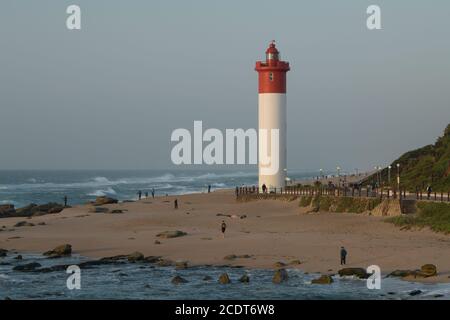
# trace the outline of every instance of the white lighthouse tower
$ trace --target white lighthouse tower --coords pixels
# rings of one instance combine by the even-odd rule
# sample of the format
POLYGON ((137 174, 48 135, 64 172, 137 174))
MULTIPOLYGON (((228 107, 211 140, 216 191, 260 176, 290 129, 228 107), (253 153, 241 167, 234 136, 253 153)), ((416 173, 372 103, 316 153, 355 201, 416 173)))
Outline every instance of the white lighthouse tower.
POLYGON ((268 191, 285 187, 286 183, 287 149, 286 141, 287 127, 286 97, 286 73, 290 70, 289 63, 280 60, 279 53, 273 40, 266 51, 266 61, 257 61, 255 69, 258 73, 259 81, 259 104, 258 108, 259 124, 259 187, 261 191, 263 184, 267 187, 268 191), (266 163, 263 159, 268 158, 274 160, 278 156, 279 161, 276 170, 271 170, 273 163, 266 163), (271 141, 273 137, 271 133, 274 129, 278 129, 278 141, 271 141), (268 146, 262 148, 262 143, 268 146), (266 136, 263 135, 266 131, 266 136))

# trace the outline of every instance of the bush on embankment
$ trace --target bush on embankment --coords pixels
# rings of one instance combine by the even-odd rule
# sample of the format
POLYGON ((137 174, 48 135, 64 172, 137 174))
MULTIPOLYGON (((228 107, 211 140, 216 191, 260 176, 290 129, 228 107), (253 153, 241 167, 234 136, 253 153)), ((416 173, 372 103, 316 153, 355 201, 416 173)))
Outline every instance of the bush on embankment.
POLYGON ((417 204, 419 211, 416 215, 404 215, 387 219, 386 221, 405 228, 405 229, 409 229, 413 227, 423 228, 424 227, 428 227, 432 230, 436 232, 442 232, 448 234, 450 233, 450 204, 446 203, 428 202, 423 201, 419 201, 417 204))
POLYGON ((334 212, 341 213, 345 212, 352 213, 361 213, 372 210, 380 204, 381 200, 378 198, 367 198, 345 197, 337 197, 325 195, 318 195, 314 196, 303 196, 300 198, 299 207, 311 207, 311 212, 334 212))

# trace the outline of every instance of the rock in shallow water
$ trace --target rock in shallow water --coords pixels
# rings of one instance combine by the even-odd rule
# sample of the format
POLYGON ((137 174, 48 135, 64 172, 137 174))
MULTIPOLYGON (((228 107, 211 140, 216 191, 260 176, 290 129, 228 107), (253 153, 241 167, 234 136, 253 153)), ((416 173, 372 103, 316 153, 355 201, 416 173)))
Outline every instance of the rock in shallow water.
POLYGON ((175 276, 171 281, 172 284, 176 284, 176 285, 185 283, 189 282, 187 280, 179 276, 175 276))
POLYGON ((222 273, 224 274, 221 274, 218 280, 220 284, 227 284, 231 283, 231 281, 227 273, 222 273))
POLYGON ((45 252, 44 255, 49 257, 52 258, 57 258, 61 257, 70 256, 72 252, 72 246, 69 244, 64 244, 56 247, 52 250, 45 252))
POLYGON ((12 269, 15 271, 27 272, 34 271, 38 268, 39 268, 42 266, 38 263, 34 262, 26 264, 16 266, 12 269))
POLYGON ((312 284, 329 284, 333 283, 333 280, 331 276, 327 275, 323 275, 318 278, 311 281, 312 284))
POLYGON ((273 283, 278 284, 282 283, 283 282, 288 280, 288 274, 286 270, 284 269, 280 269, 276 270, 273 276, 272 281, 273 283))
POLYGON ((355 276, 361 279, 366 279, 370 276, 369 275, 364 268, 344 268, 340 270, 339 269, 338 273, 341 277, 344 276, 355 276))
POLYGON ((244 274, 239 280, 240 282, 245 283, 249 283, 250 279, 248 275, 246 274, 244 274))

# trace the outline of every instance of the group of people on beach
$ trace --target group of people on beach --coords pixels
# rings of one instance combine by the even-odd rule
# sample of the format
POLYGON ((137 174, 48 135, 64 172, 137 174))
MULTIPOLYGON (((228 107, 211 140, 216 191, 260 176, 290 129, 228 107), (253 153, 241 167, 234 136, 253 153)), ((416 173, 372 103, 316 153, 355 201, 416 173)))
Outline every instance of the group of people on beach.
MULTIPOLYGON (((137 193, 138 196, 138 200, 141 200, 142 196, 142 192, 140 189, 137 193)), ((155 190, 156 189, 152 188, 151 193, 152 198, 156 197, 155 196, 155 190)), ((146 190, 145 194, 145 198, 148 198, 149 196, 149 194, 146 190)))

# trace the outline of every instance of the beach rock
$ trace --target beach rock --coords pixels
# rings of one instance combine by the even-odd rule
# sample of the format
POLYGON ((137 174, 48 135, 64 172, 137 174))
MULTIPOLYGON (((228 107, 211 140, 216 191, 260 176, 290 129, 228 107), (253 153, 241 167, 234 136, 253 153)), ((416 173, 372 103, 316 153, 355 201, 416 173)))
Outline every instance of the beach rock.
POLYGON ((176 285, 185 283, 189 282, 187 280, 179 276, 175 276, 171 281, 171 283, 176 285))
POLYGON ((437 274, 437 268, 435 265, 431 264, 426 264, 422 266, 420 270, 420 274, 424 276, 425 277, 429 277, 438 275, 437 274))
POLYGON ((69 244, 65 244, 58 246, 52 250, 48 251, 44 253, 45 256, 49 256, 51 258, 57 258, 61 257, 70 256, 72 252, 72 246, 69 244))
POLYGON ((15 215, 16 211, 14 205, 10 204, 2 204, 4 205, 0 205, 0 218, 7 217, 11 217, 15 215))
POLYGON ((148 263, 156 263, 161 260, 161 257, 157 256, 148 256, 144 258, 144 261, 148 263))
POLYGON ((179 237, 187 235, 188 234, 184 232, 179 230, 174 230, 176 231, 165 231, 156 235, 157 237, 166 239, 179 237))
POLYGON ((207 275, 207 277, 206 275, 203 279, 203 281, 208 281, 212 280, 212 277, 207 275))
POLYGON ((248 254, 242 254, 244 255, 239 255, 238 258, 247 259, 251 258, 252 256, 248 254))
POLYGON ((108 213, 109 211, 109 209, 105 207, 91 207, 93 208, 89 208, 88 211, 90 213, 108 213))
POLYGON ((301 263, 301 261, 299 260, 292 260, 290 263, 290 265, 300 265, 301 263))
POLYGON ((15 266, 13 269, 14 271, 27 272, 35 271, 38 268, 42 266, 38 263, 34 262, 27 264, 15 266))
POLYGON ((286 264, 282 262, 279 261, 275 263, 274 266, 276 268, 282 268, 286 266, 286 264))
MULTIPOLYGON (((49 214, 53 214, 61 212, 64 208, 64 206, 57 203, 49 203, 40 205, 34 204, 33 203, 24 207, 16 209, 15 212, 9 211, 9 217, 27 217, 44 215, 49 214)), ((2 217, 1 213, 0 217, 2 217)))
POLYGON ((118 200, 116 199, 105 196, 99 196, 101 197, 97 197, 95 201, 92 204, 95 206, 99 206, 109 204, 114 204, 118 203, 118 200))
POLYGON ((157 263, 158 266, 163 267, 168 267, 173 265, 174 264, 173 261, 166 259, 159 259, 157 263))
POLYGON ((224 273, 220 275, 219 280, 218 280, 220 284, 229 284, 231 281, 227 273, 224 273))
POLYGON ((155 239, 154 244, 158 245, 162 243, 161 242, 157 240, 156 241, 155 239))
POLYGON ((18 260, 22 260, 23 259, 22 255, 18 255, 13 259, 18 260))
POLYGON ((288 280, 288 274, 286 270, 284 269, 280 269, 276 270, 273 276, 272 281, 273 283, 278 284, 282 283, 283 282, 288 280))
POLYGON ((387 275, 387 277, 405 277, 413 275, 417 272, 416 271, 410 270, 394 270, 394 271, 387 275))
POLYGON ((175 264, 175 269, 179 270, 182 269, 187 269, 188 267, 188 262, 186 261, 177 261, 175 264))
POLYGON ((136 262, 143 261, 144 259, 144 255, 142 253, 138 252, 131 253, 133 254, 128 255, 127 260, 130 262, 136 262))
POLYGON ((222 259, 227 260, 233 260, 237 258, 237 255, 233 254, 231 254, 226 256, 222 259))
POLYGON ((243 283, 249 283, 250 279, 248 275, 246 274, 244 274, 244 275, 240 277, 239 281, 243 283))
POLYGON ((0 248, 0 257, 4 257, 7 256, 8 250, 0 248))
POLYGON ((312 284, 329 284, 333 283, 333 280, 331 276, 327 275, 323 275, 318 278, 311 281, 312 284))
POLYGON ((111 211, 111 214, 122 214, 123 212, 123 210, 119 209, 115 209, 111 211))
POLYGON ((34 226, 34 225, 35 224, 24 221, 20 221, 18 222, 13 226, 16 227, 34 226))
POLYGON ((341 277, 344 276, 355 276, 361 279, 366 279, 370 276, 369 275, 364 268, 344 268, 340 270, 339 269, 338 273, 341 277))
POLYGON ((42 226, 47 224, 44 222, 40 222, 36 224, 40 226, 42 226))
POLYGON ((421 290, 414 290, 410 292, 409 295, 412 296, 420 295, 422 292, 421 290))

